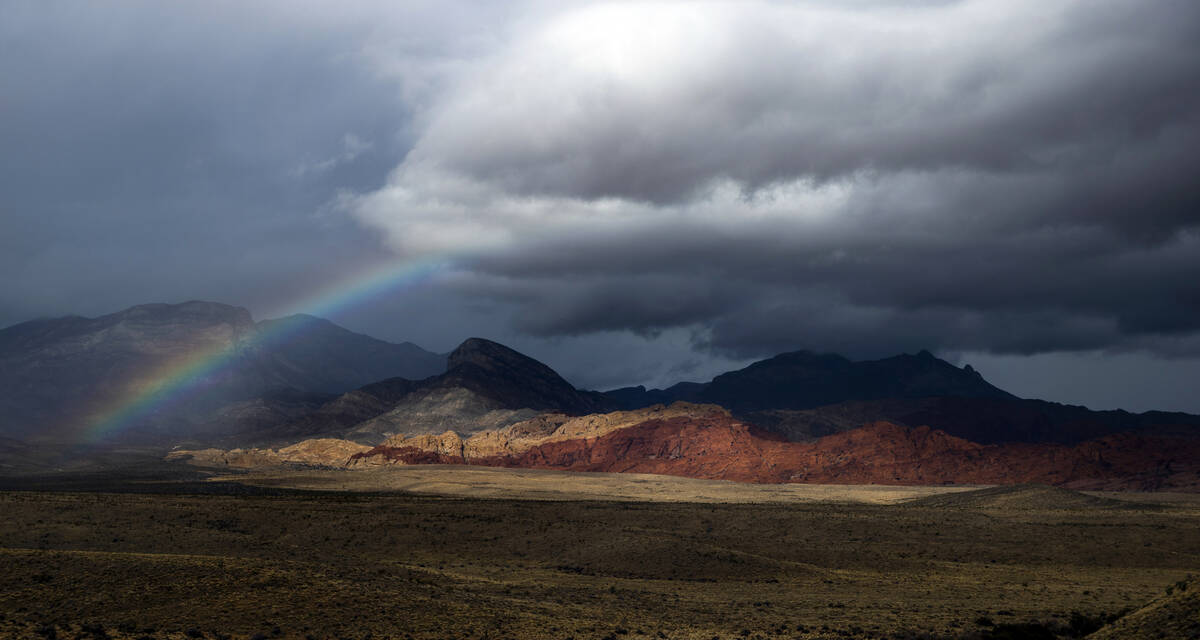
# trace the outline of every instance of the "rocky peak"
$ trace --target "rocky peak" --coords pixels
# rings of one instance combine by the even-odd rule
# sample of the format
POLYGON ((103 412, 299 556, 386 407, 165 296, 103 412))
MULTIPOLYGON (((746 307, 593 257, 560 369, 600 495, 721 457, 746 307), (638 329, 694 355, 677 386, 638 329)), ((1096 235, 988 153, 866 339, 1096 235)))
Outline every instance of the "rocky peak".
POLYGON ((491 377, 514 381, 523 380, 537 383, 542 386, 572 392, 576 391, 571 385, 548 366, 499 343, 480 338, 469 338, 453 351, 448 358, 447 372, 451 372, 468 368, 473 368, 491 377))
POLYGON ((665 390, 646 390, 632 387, 611 391, 608 396, 622 408, 629 409, 679 400, 718 404, 743 417, 755 411, 804 410, 840 403, 900 398, 954 397, 1010 399, 1014 396, 989 384, 975 370, 965 367, 961 369, 924 350, 914 354, 904 354, 878 360, 854 361, 840 355, 803 350, 781 354, 717 376, 707 384, 680 384, 665 390))
POLYGON ((600 395, 580 392, 548 366, 503 345, 481 338, 469 338, 450 354, 446 373, 441 380, 442 386, 460 385, 485 394, 510 408, 522 408, 554 410, 575 414, 587 413, 607 408, 611 403, 600 395))
POLYGON ((946 361, 938 358, 925 349, 914 355, 905 354, 879 360, 856 363, 859 372, 858 385, 865 389, 871 389, 874 397, 921 397, 944 396, 986 398, 1009 398, 1013 396, 987 383, 974 369, 968 366, 961 369, 946 361))
POLYGON ((488 371, 518 371, 537 377, 561 379, 556 372, 542 363, 501 344, 484 338, 473 337, 464 341, 449 355, 448 370, 470 363, 488 371))

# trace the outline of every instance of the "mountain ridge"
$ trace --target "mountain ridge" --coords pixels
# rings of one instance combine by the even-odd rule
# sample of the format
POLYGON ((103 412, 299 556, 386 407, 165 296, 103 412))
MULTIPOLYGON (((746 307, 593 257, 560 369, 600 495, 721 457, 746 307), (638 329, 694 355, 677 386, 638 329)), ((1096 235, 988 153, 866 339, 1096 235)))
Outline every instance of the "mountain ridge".
POLYGON ((737 413, 765 409, 806 409, 849 401, 899 397, 908 398, 942 396, 994 398, 1016 398, 1011 394, 994 386, 968 365, 960 369, 924 350, 914 354, 903 354, 875 360, 853 361, 838 354, 800 350, 780 354, 754 362, 740 369, 719 374, 706 383, 682 382, 667 388, 647 390, 642 387, 627 387, 606 392, 626 409, 637 408, 631 405, 662 399, 709 402, 722 405, 737 413))
POLYGON ((1150 411, 1136 414, 1122 411, 1098 411, 1036 399, 1023 399, 990 384, 969 365, 959 368, 924 351, 875 360, 853 361, 839 355, 803 351, 787 352, 716 376, 708 383, 682 382, 665 389, 629 387, 604 392, 624 410, 679 401, 716 404, 729 408, 737 418, 797 441, 806 441, 882 420, 915 427, 927 425, 985 445, 1009 442, 1050 442, 1072 444, 1118 432, 1147 429, 1182 429, 1195 434, 1200 428, 1200 416, 1182 413, 1150 411))
MULTIPOLYGON (((1178 442, 1184 452, 1200 439, 1200 416, 1161 412, 1102 412, 1017 397, 994 386, 969 366, 957 367, 925 351, 857 362, 836 354, 801 351, 780 354, 719 375, 706 383, 680 383, 664 389, 625 388, 604 393, 577 389, 547 365, 494 341, 469 337, 448 354, 434 354, 408 343, 393 344, 351 331, 322 318, 300 314, 255 322, 247 309, 192 300, 188 303, 139 305, 108 316, 33 320, 0 330, 0 409, 5 409, 0 436, 14 438, 3 454, 18 461, 27 452, 25 433, 9 428, 23 401, 67 408, 85 398, 80 389, 108 391, 107 400, 124 398, 119 381, 171 369, 162 367, 217 353, 227 360, 208 372, 172 406, 140 415, 119 430, 120 442, 182 446, 182 450, 253 451, 237 460, 278 461, 295 454, 306 465, 326 454, 352 452, 363 461, 374 447, 391 461, 450 461, 508 465, 619 471, 632 470, 782 482, 851 480, 890 481, 1073 480, 1055 470, 1053 465, 1072 465, 1108 482, 1133 486, 1188 486, 1189 468, 1175 468, 1163 442, 1178 442), (890 450, 915 451, 932 446, 928 462, 915 457, 893 468, 880 467, 890 450), (707 461, 696 467, 673 461, 687 449, 707 461), (675 402, 694 403, 685 408, 654 414, 650 406, 675 407, 675 402), (1104 476, 1105 465, 1118 461, 1124 475, 1104 476), (775 472, 761 469, 759 457, 774 456, 775 472), (1130 458, 1106 443, 1121 443, 1137 453, 1130 458), (998 460, 991 469, 978 459, 982 451, 998 460), (649 411, 650 417, 634 425, 630 416, 649 411), (1020 455, 1044 467, 1025 469, 1020 455), (955 471, 975 464, 974 476, 955 471), (837 468, 825 454, 848 462, 837 468), (864 427, 892 424, 891 430, 864 427)), ((89 414, 80 411, 65 417, 77 420, 89 414)))
POLYGON ((350 391, 323 405, 309 416, 258 436, 258 443, 273 444, 286 437, 336 437, 376 444, 391 436, 431 434, 451 430, 469 434, 489 429, 496 429, 549 412, 579 415, 611 410, 616 406, 602 394, 577 389, 546 365, 496 342, 480 338, 468 338, 448 355, 446 372, 418 381, 396 379, 350 391))
POLYGON ((190 376, 191 388, 169 405, 136 416, 133 424, 123 425, 117 436, 142 440, 200 431, 239 431, 236 407, 248 402, 268 405, 257 416, 293 417, 325 401, 324 394, 346 391, 391 375, 441 372, 443 359, 414 345, 397 345, 349 331, 325 320, 292 317, 255 323, 249 311, 232 305, 195 300, 177 304, 157 303, 139 305, 97 317, 70 316, 38 319, 0 329, 0 435, 32 442, 67 442, 77 439, 95 421, 172 380, 190 376))

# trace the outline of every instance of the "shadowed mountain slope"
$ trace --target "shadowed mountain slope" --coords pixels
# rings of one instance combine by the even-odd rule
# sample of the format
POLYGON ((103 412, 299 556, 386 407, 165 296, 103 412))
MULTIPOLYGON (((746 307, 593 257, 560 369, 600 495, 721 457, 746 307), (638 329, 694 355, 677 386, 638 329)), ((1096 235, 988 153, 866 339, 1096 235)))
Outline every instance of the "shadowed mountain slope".
POLYGON ((145 304, 97 318, 70 317, 37 320, 0 329, 0 435, 32 442, 69 442, 128 405, 178 381, 188 381, 187 390, 120 426, 120 435, 141 440, 213 431, 238 431, 297 417, 320 405, 330 396, 382 378, 400 375, 431 375, 444 370, 443 358, 410 344, 396 345, 352 332, 315 317, 296 316, 255 324, 247 309, 217 303, 194 301, 183 304, 145 304))
POLYGON ((767 409, 798 410, 845 402, 891 398, 917 398, 937 396, 952 396, 974 398, 1014 398, 1010 394, 988 383, 970 367, 958 368, 923 351, 916 355, 900 355, 880 360, 855 362, 836 354, 818 354, 807 350, 782 354, 718 376, 708 383, 682 383, 665 390, 645 390, 639 386, 607 392, 629 409, 656 403, 650 401, 681 400, 719 404, 738 414, 767 409))
POLYGON ((274 360, 273 365, 286 373, 288 385, 298 388, 337 393, 393 377, 417 380, 441 373, 446 370, 446 357, 425 350, 410 342, 395 344, 350 331, 327 320, 307 315, 293 315, 284 318, 260 321, 257 325, 262 347, 274 360))
POLYGON ((741 370, 718 375, 701 393, 701 399, 724 406, 737 413, 763 408, 782 409, 802 409, 842 402, 888 398, 916 398, 936 396, 949 396, 975 398, 1012 398, 1012 395, 989 384, 974 369, 960 369, 923 351, 916 355, 900 355, 881 360, 853 362, 841 356, 800 351, 781 355, 755 363, 741 370))
POLYGON ((389 380, 346 393, 306 416, 281 427, 241 440, 247 444, 275 444, 299 437, 336 437, 374 444, 394 435, 434 434, 449 430, 467 434, 487 429, 496 429, 549 412, 571 415, 581 415, 611 410, 616 404, 602 394, 578 390, 546 365, 500 344, 480 338, 472 338, 465 341, 448 356, 446 373, 419 381, 389 380))
POLYGON ((415 381, 403 378, 390 378, 343 394, 316 407, 303 415, 268 425, 263 429, 248 433, 235 434, 229 438, 229 442, 237 446, 284 443, 315 435, 328 434, 340 436, 352 430, 354 426, 391 410, 420 384, 415 381))
POLYGON ((549 413, 578 416, 684 401, 727 408, 733 419, 784 440, 808 442, 882 421, 909 428, 925 427, 974 444, 1032 443, 1081 444, 1117 434, 1194 439, 1200 434, 1200 416, 1160 413, 1093 412, 1084 408, 1020 399, 990 384, 969 366, 958 368, 925 352, 857 363, 838 355, 802 351, 782 354, 721 375, 706 383, 681 383, 664 390, 621 389, 604 394, 578 390, 549 367, 500 344, 480 338, 467 339, 447 357, 427 352, 409 343, 393 344, 349 331, 325 320, 303 315, 255 323, 246 309, 208 302, 143 305, 98 318, 71 317, 31 321, 0 330, 0 436, 35 444, 67 444, 159 389, 167 389, 164 402, 154 402, 108 429, 125 442, 234 446, 279 446, 314 437, 345 439, 375 446, 394 436, 439 434, 448 430, 464 435, 499 429, 549 413), (171 385, 186 378, 177 394, 171 385))
POLYGON ((605 393, 624 409, 681 401, 718 404, 730 409, 738 418, 795 441, 806 441, 851 429, 876 421, 887 421, 914 427, 926 425, 979 443, 1034 442, 1077 443, 1115 433, 1138 430, 1200 438, 1200 416, 1179 413, 1153 412, 1134 414, 1123 411, 1092 411, 1086 408, 1036 400, 1021 399, 988 383, 969 365, 960 369, 923 351, 915 355, 901 355, 874 361, 853 362, 839 355, 802 351, 784 354, 717 376, 709 383, 681 383, 665 389, 623 388, 605 393))
POLYGON ((441 387, 464 387, 486 396, 504 408, 513 409, 524 408, 556 411, 574 415, 593 413, 613 408, 614 403, 602 394, 578 390, 546 365, 498 343, 480 338, 469 338, 449 355, 446 374, 437 379, 436 384, 441 387))

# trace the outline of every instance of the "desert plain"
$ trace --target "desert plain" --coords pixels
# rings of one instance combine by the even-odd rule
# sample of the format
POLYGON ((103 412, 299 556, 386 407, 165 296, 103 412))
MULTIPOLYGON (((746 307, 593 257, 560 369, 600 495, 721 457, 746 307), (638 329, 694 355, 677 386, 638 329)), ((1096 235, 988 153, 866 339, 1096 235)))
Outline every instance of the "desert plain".
POLYGON ((16 638, 381 638, 546 639, 991 638, 1082 637, 1121 617, 1117 637, 1195 636, 1200 630, 1194 611, 1138 631, 1144 607, 1173 606, 1200 568, 1200 496, 1193 494, 1082 493, 1047 487, 913 487, 743 484, 662 476, 425 466, 364 471, 285 469, 184 479, 126 478, 105 484, 86 478, 87 492, 66 481, 45 492, 14 485, 0 495, 0 636, 16 638))

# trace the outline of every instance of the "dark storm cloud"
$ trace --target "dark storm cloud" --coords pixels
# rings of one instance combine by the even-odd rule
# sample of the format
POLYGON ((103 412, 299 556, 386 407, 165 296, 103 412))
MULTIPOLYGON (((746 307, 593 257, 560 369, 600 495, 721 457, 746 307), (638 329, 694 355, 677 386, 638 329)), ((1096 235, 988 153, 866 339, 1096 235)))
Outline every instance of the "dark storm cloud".
POLYGON ((1059 350, 1152 349, 1167 355, 1191 352, 1191 336, 1199 331, 1200 191, 1194 178, 1200 149, 1200 6, 1186 2, 979 2, 922 5, 753 4, 588 6, 550 17, 486 60, 441 99, 411 151, 384 188, 347 204, 359 218, 382 229, 401 253, 455 256, 464 272, 456 280, 463 291, 515 305, 517 326, 542 336, 622 329, 647 334, 675 327, 705 327, 700 345, 739 356, 762 355, 797 346, 875 356, 918 347, 1025 354, 1059 350))
POLYGON ((1065 350, 1147 350, 1164 357, 1200 353, 1200 187, 1200 5, 1187 0, 846 2, 799 3, 354 2, 334 7, 292 3, 5 3, 0 14, 0 325, 56 312, 103 313, 146 301, 204 298, 244 304, 261 316, 383 261, 426 258, 450 265, 438 277, 336 317, 357 329, 446 351, 470 333, 496 337, 548 360, 574 381, 591 387, 705 376, 752 357, 807 347, 865 357, 919 349, 1026 355, 1065 350))
MULTIPOLYGON (((315 285, 337 280, 376 261, 394 259, 371 232, 333 212, 326 206, 339 190, 376 188, 411 145, 411 114, 459 56, 475 54, 458 40, 482 25, 461 21, 468 5, 440 9, 432 3, 361 3, 339 7, 282 3, 37 2, 0 5, 0 270, 6 278, 0 294, 0 326, 46 314, 110 312, 132 304, 202 298, 247 305, 262 313, 307 295, 315 285)), ((481 7, 475 15, 486 21, 489 11, 481 7)))
POLYGON ((712 325, 711 344, 742 356, 767 354, 790 348, 839 349, 858 355, 884 355, 906 348, 969 349, 1019 353, 1153 344, 1147 339, 1200 331, 1200 300, 1194 274, 1200 273, 1200 238, 1192 231, 1153 245, 1126 242, 1124 237, 1104 229, 1043 228, 1023 233, 979 233, 964 238, 937 234, 834 231, 792 240, 786 227, 774 239, 767 234, 723 234, 718 243, 703 229, 667 227, 603 244, 605 251, 589 251, 585 240, 473 261, 474 278, 463 277, 457 286, 473 295, 519 302, 520 307, 537 311, 517 316, 522 327, 541 336, 621 329, 645 332, 692 323, 712 325))
POLYGON ((862 359, 877 358, 901 352, 913 353, 932 345, 941 351, 984 350, 1001 353, 1026 354, 1062 350, 1093 350, 1109 346, 1119 336, 1108 319, 1051 312, 1016 312, 983 313, 951 309, 928 309, 858 308, 836 298, 814 297, 803 304, 749 309, 741 318, 721 318, 713 326, 711 339, 704 345, 733 356, 784 351, 797 345, 815 350, 827 350, 862 359))
POLYGON ((467 276, 454 283, 457 289, 473 296, 519 302, 521 306, 536 309, 536 313, 519 314, 515 319, 516 327, 531 334, 543 336, 576 335, 607 331, 631 330, 636 333, 649 334, 671 327, 687 326, 699 318, 713 318, 753 301, 746 293, 733 290, 723 282, 700 277, 682 278, 669 274, 629 274, 623 277, 606 276, 574 278, 569 277, 525 279, 467 276))

